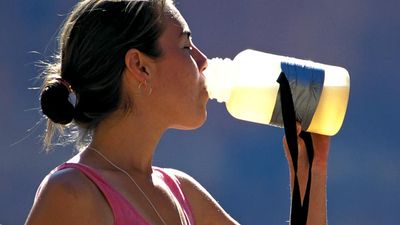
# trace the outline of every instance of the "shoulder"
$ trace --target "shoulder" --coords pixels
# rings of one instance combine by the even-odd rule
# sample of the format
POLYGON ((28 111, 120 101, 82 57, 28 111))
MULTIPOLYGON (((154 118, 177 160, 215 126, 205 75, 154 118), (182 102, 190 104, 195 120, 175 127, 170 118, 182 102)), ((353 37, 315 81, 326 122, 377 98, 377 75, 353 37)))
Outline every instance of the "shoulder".
POLYGON ((193 187, 194 188, 201 188, 201 187, 200 183, 196 181, 193 177, 186 173, 182 171, 176 169, 168 168, 164 168, 163 170, 174 176, 179 182, 180 184, 184 186, 183 188, 187 187, 189 188, 193 187))
POLYGON ((165 171, 174 176, 177 180, 181 188, 184 193, 189 199, 191 203, 193 202, 197 203, 200 200, 211 200, 213 199, 211 195, 198 181, 188 174, 182 171, 168 168, 169 169, 164 169, 165 171))
POLYGON ((57 196, 58 198, 62 197, 66 200, 74 200, 75 203, 84 203, 89 200, 92 194, 95 189, 95 185, 83 174, 77 170, 71 168, 67 168, 62 170, 57 171, 46 176, 40 185, 37 192, 35 201, 39 201, 46 197, 51 196, 57 196))
POLYGON ((98 207, 101 201, 105 201, 98 189, 86 176, 77 170, 68 168, 60 171, 57 171, 45 177, 38 189, 33 206, 27 220, 27 225, 46 224, 101 224, 99 218, 95 219, 97 215, 101 215, 103 207, 98 207))
POLYGON ((169 173, 174 175, 178 180, 183 192, 188 199, 190 204, 197 224, 207 225, 208 224, 220 224, 229 225, 238 224, 233 218, 228 215, 225 211, 206 189, 195 179, 191 176, 184 172, 174 169, 164 169, 169 173))

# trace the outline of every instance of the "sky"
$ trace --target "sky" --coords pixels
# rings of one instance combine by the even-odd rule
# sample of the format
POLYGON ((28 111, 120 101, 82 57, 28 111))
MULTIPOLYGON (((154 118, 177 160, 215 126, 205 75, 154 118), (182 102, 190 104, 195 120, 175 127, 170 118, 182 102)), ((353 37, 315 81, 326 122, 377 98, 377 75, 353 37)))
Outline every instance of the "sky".
MULTIPOLYGON (((344 123, 339 133, 332 138, 328 172, 328 220, 331 225, 357 225, 398 224, 400 204, 400 151, 398 133, 400 109, 399 67, 400 35, 400 0, 354 0, 319 1, 303 0, 213 0, 191 1, 177 0, 177 5, 190 26, 195 44, 210 58, 217 57, 232 58, 241 51, 249 48, 280 55, 290 56, 344 67, 349 71, 351 79, 350 99, 344 123)), ((40 86, 38 61, 51 59, 57 44, 57 30, 76 1, 68 0, 1 0, 0 5, 0 125, 0 225, 23 224, 31 206, 37 186, 48 172, 74 154, 73 146, 57 147, 53 152, 45 153, 42 148, 41 139, 45 123, 39 110, 38 91, 33 88, 40 86)), ((154 161, 155 165, 180 169, 190 174, 204 186, 240 224, 262 225, 269 224, 287 224, 290 202, 288 169, 281 144, 283 129, 236 120, 227 113, 225 106, 212 100, 208 105, 208 119, 204 126, 194 131, 169 130, 159 144, 154 161)))

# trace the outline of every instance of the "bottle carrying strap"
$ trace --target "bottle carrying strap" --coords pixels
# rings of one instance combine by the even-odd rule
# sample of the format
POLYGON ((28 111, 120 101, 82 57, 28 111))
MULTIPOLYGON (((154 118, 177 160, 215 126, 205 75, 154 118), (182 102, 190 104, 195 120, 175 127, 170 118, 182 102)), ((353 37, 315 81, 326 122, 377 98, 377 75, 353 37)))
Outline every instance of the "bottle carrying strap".
POLYGON ((300 134, 300 138, 304 140, 307 151, 309 163, 308 179, 304 199, 302 204, 297 174, 298 156, 298 144, 296 128, 296 115, 290 87, 289 82, 284 72, 282 72, 279 76, 277 81, 280 85, 279 91, 280 95, 281 104, 284 128, 285 132, 286 139, 293 164, 294 172, 294 184, 292 194, 292 199, 291 214, 290 225, 306 225, 307 221, 311 183, 311 175, 312 165, 314 154, 311 133, 302 131, 300 134))

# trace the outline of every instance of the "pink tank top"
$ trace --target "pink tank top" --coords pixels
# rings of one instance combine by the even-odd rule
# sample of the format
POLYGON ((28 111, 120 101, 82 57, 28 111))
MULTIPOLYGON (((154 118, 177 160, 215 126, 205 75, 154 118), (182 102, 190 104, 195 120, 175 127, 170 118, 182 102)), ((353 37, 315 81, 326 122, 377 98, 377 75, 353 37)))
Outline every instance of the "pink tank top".
MULTIPOLYGON (((103 194, 108 203, 109 204, 114 216, 114 225, 150 225, 124 197, 102 178, 98 172, 92 168, 83 164, 71 163, 64 163, 57 167, 54 171, 62 170, 68 168, 73 168, 78 170, 87 176, 99 189, 103 194)), ((183 210, 186 222, 189 225, 194 225, 194 221, 188 201, 182 191, 179 180, 172 174, 168 173, 167 171, 157 167, 153 167, 153 172, 159 177, 163 180, 180 204, 183 210)))

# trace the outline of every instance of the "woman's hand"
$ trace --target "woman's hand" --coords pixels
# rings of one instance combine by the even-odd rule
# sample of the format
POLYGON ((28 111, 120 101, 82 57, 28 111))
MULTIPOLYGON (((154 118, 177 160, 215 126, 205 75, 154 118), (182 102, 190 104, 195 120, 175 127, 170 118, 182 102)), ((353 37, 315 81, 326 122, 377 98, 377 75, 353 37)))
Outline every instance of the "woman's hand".
MULTIPOLYGON (((330 137, 323 135, 311 133, 314 152, 314 155, 311 174, 312 178, 311 182, 310 199, 308 219, 307 224, 310 225, 325 225, 327 220, 326 205, 326 189, 327 167, 328 157, 329 153, 330 137)), ((301 132, 301 127, 299 123, 297 123, 298 149, 298 158, 297 175, 299 183, 300 193, 302 201, 304 197, 308 178, 309 162, 307 151, 304 140, 299 136, 301 132)), ((286 139, 284 136, 283 141, 285 153, 289 164, 291 183, 291 190, 293 190, 294 179, 295 175, 292 158, 290 154, 286 139)))
MULTIPOLYGON (((319 134, 311 133, 314 151, 313 169, 326 169, 328 160, 330 140, 329 136, 319 134)), ((302 173, 308 174, 308 168, 309 164, 307 151, 304 140, 299 136, 301 132, 301 125, 297 122, 298 149, 298 176, 301 176, 302 173)), ((291 172, 294 172, 293 163, 289 150, 287 142, 284 136, 283 143, 285 152, 289 165, 291 172)))

